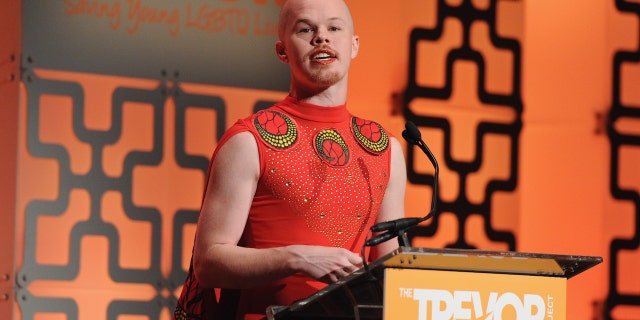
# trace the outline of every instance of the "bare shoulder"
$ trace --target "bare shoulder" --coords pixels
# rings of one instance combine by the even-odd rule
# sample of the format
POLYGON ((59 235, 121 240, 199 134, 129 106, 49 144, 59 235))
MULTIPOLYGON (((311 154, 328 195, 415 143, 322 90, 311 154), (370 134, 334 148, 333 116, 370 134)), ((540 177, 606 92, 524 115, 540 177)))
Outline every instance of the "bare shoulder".
POLYGON ((215 179, 219 182, 228 186, 229 181, 238 181, 241 179, 247 179, 253 181, 258 179, 260 168, 260 161, 257 143, 253 135, 249 132, 239 132, 228 139, 219 149, 216 153, 213 161, 210 174, 211 178, 215 179))
POLYGON ((391 151, 391 158, 392 164, 394 164, 401 165, 403 168, 405 165, 405 161, 403 149, 402 145, 396 137, 391 137, 390 139, 391 151))
POLYGON ((238 133, 237 133, 230 137, 219 150, 218 153, 224 152, 245 151, 255 150, 257 153, 257 146, 256 141, 253 135, 248 131, 243 131, 238 133))
POLYGON ((390 142, 392 149, 396 149, 393 151, 398 151, 402 153, 402 146, 399 140, 394 136, 393 136, 391 137, 390 138, 390 142))

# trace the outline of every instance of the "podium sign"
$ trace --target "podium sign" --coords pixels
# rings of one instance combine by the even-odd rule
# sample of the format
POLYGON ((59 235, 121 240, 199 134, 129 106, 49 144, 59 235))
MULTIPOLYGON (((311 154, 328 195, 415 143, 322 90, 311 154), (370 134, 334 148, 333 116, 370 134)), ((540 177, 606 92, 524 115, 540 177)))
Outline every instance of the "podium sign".
POLYGON ((410 320, 476 319, 497 320, 566 320, 566 288, 567 280, 602 262, 602 257, 511 252, 453 249, 435 249, 402 247, 395 251, 304 299, 289 306, 272 306, 267 309, 267 319, 272 320, 322 320, 326 319, 387 320, 405 319, 410 320))
POLYGON ((541 320, 546 319, 562 320, 566 319, 566 278, 491 273, 481 274, 465 272, 391 268, 387 268, 385 272, 384 309, 384 319, 414 319, 419 320, 454 319, 495 319, 541 320))

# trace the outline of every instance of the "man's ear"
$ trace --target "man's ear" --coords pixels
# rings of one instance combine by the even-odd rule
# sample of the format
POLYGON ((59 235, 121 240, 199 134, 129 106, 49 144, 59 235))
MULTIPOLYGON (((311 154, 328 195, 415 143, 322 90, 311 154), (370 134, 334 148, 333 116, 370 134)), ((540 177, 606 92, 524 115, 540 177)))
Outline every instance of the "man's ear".
POLYGON ((352 59, 356 57, 358 53, 359 49, 359 36, 355 35, 354 34, 352 41, 352 52, 351 57, 352 59))
POLYGON ((288 63, 289 61, 288 57, 287 56, 286 49, 282 41, 278 41, 277 43, 276 41, 276 53, 280 61, 284 63, 288 63))

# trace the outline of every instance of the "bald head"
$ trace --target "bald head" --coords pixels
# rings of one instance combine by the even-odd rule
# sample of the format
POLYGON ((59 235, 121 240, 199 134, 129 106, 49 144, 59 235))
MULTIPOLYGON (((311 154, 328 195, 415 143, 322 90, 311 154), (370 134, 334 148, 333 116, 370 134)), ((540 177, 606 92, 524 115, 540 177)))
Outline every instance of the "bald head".
POLYGON ((284 4, 280 12, 278 24, 278 32, 280 40, 283 40, 286 30, 292 27, 297 21, 301 12, 312 11, 316 8, 321 6, 334 5, 340 8, 337 18, 344 19, 350 28, 352 33, 354 32, 354 26, 352 17, 349 9, 344 0, 287 0, 284 4))

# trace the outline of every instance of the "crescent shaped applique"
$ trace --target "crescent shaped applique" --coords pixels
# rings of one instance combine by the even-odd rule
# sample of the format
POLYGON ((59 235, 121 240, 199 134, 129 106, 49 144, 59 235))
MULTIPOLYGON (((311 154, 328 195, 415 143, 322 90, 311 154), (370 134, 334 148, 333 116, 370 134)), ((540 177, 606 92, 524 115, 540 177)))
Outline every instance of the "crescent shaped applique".
POLYGON ((253 122, 261 138, 265 141, 267 145, 275 149, 285 149, 295 144, 298 137, 298 130, 295 122, 285 114, 276 111, 262 110, 255 114, 253 122))
POLYGON ((375 122, 354 117, 353 116, 351 123, 351 128, 356 140, 362 148, 371 153, 378 155, 384 152, 389 147, 389 137, 382 126, 375 122))

